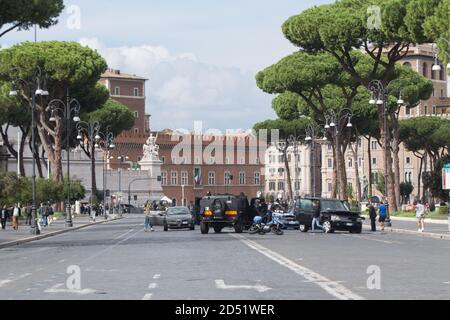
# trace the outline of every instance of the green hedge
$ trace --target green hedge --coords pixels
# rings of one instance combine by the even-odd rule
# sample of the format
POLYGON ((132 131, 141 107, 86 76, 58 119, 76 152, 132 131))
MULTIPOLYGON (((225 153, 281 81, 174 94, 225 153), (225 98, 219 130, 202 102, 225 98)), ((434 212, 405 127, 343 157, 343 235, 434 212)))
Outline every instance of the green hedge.
POLYGON ((450 207, 446 206, 440 206, 439 210, 439 214, 443 215, 447 215, 448 213, 448 208, 450 207))

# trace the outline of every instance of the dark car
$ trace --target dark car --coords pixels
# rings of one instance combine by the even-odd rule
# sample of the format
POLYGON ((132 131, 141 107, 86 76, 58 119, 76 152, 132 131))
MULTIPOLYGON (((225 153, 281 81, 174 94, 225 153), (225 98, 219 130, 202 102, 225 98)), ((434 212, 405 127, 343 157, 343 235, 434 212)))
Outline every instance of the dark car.
POLYGON ((195 222, 192 217, 190 210, 186 207, 169 207, 164 214, 164 222, 163 220, 164 231, 168 231, 170 229, 186 229, 195 230, 195 222))
POLYGON ((200 204, 200 211, 201 219, 200 223, 201 233, 205 234, 209 233, 209 229, 213 228, 216 233, 220 233, 224 227, 233 227, 236 233, 242 233, 244 229, 250 228, 251 222, 251 216, 249 212, 249 206, 248 199, 244 197, 229 195, 216 195, 214 196, 208 196, 201 199, 200 204))
POLYGON ((360 216, 360 212, 354 212, 350 210, 347 202, 336 199, 316 198, 301 198, 296 201, 294 211, 299 223, 299 230, 306 233, 310 228, 311 230, 314 211, 313 207, 314 201, 318 201, 320 208, 320 222, 323 227, 323 230, 327 233, 331 233, 335 231, 348 231, 351 233, 362 233, 362 225, 364 218, 360 216))

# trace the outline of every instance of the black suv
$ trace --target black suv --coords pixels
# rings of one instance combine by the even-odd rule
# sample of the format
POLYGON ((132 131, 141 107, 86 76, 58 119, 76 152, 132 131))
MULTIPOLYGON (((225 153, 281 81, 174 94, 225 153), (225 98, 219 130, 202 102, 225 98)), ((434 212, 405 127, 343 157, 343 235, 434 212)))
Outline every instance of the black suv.
POLYGON ((220 233, 224 227, 233 227, 236 233, 241 233, 251 225, 251 221, 249 211, 248 199, 234 196, 232 195, 217 195, 213 196, 209 196, 205 197, 200 200, 200 228, 202 234, 208 234, 210 227, 213 228, 216 233, 220 233))
POLYGON ((364 219, 360 214, 360 212, 353 212, 351 211, 347 202, 336 199, 316 198, 301 198, 296 201, 294 211, 299 223, 300 231, 307 232, 312 226, 312 222, 314 214, 314 210, 313 206, 315 201, 318 201, 320 206, 320 223, 323 227, 324 232, 329 233, 336 231, 348 231, 351 233, 362 233, 362 223, 364 219))

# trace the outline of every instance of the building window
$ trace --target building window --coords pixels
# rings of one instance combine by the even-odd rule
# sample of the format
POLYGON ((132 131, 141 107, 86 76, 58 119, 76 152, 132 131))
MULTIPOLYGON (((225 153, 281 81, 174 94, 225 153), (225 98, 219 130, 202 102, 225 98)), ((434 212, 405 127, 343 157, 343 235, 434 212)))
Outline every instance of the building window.
POLYGON ((200 186, 202 181, 202 177, 201 168, 197 167, 195 168, 194 169, 193 174, 194 180, 196 187, 200 186))
POLYGON ((276 191, 276 183, 271 181, 270 183, 269 181, 269 191, 276 191))
POLYGON ((372 150, 377 150, 377 141, 373 141, 371 142, 372 144, 372 148, 371 146, 372 150))
POLYGON ((412 172, 405 172, 405 182, 409 182, 412 183, 412 172))
POLYGON ((167 185, 167 173, 166 171, 162 171, 161 174, 161 181, 162 185, 167 185))
POLYGON ((224 174, 224 184, 227 185, 231 185, 231 173, 228 171, 227 170, 224 174))
POLYGON ((422 69, 423 75, 424 77, 428 77, 428 66, 426 62, 424 62, 423 65, 423 71, 422 69))
POLYGON ((182 171, 181 174, 181 184, 186 186, 187 184, 188 186, 188 172, 186 171, 182 171))
POLYGON ((120 87, 115 87, 114 92, 114 93, 116 96, 120 96, 120 87))
POLYGON ((278 168, 278 173, 281 177, 284 173, 284 168, 278 168))
POLYGON ((301 186, 301 182, 300 181, 296 181, 295 184, 295 190, 298 191, 300 190, 301 186))
POLYGON ((333 145, 329 144, 328 144, 327 148, 328 146, 328 151, 331 151, 332 150, 332 146, 333 145))
POLYGON ((209 172, 208 175, 208 185, 212 186, 216 184, 215 172, 209 172))
POLYGON ((239 184, 241 185, 245 185, 246 183, 245 179, 246 180, 245 172, 240 172, 239 175, 239 184))
POLYGON ((283 182, 278 182, 278 190, 280 191, 284 191, 285 189, 285 183, 283 182))
POLYGON ((171 185, 178 185, 178 172, 176 171, 172 171, 171 174, 171 185))
POLYGON ((412 66, 411 63, 407 62, 406 62, 402 65, 409 68, 413 67, 412 66))
POLYGON ((259 172, 255 172, 254 175, 254 184, 256 185, 260 185, 261 180, 260 178, 261 174, 259 172))
POLYGON ((328 192, 332 192, 332 183, 328 183, 328 192))
POLYGON ((411 164, 411 158, 410 157, 406 157, 406 164, 411 164))
POLYGON ((353 159, 352 158, 348 158, 348 167, 351 168, 353 167, 353 159))
POLYGON ((372 172, 372 182, 373 184, 377 184, 378 178, 378 173, 376 172, 372 172))
POLYGON ((359 167, 362 167, 362 163, 363 159, 361 158, 358 159, 359 164, 358 162, 359 167))
POLYGON ((432 107, 432 114, 435 115, 437 114, 436 106, 434 104, 432 107))
POLYGON ((138 111, 134 111, 134 117, 137 118, 139 117, 139 112, 138 111))
POLYGON ((137 135, 139 134, 139 128, 134 128, 134 134, 137 135))
POLYGON ((328 158, 328 168, 333 168, 333 162, 331 158, 328 158))
POLYGON ((372 158, 372 163, 373 165, 377 165, 377 158, 372 158))
POLYGON ((405 113, 408 117, 411 113, 411 109, 408 107, 406 107, 405 109, 405 113))
POLYGON ((137 97, 139 96, 139 88, 134 88, 134 96, 137 97))

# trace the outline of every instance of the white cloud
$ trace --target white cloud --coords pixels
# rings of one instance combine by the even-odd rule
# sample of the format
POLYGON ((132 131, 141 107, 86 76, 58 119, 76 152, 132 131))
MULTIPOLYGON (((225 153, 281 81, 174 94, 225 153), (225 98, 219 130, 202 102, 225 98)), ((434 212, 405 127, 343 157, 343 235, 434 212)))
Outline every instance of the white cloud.
POLYGON ((126 73, 136 74, 148 78, 147 89, 147 112, 152 113, 152 129, 177 128, 192 128, 194 120, 203 120, 206 127, 215 127, 223 130, 229 128, 249 128, 257 121, 264 120, 273 116, 270 106, 270 97, 261 92, 257 87, 252 73, 243 73, 239 68, 217 66, 202 63, 194 53, 172 53, 166 47, 148 45, 125 47, 108 48, 95 38, 82 38, 80 43, 98 51, 107 61, 111 68, 119 69, 126 73))

